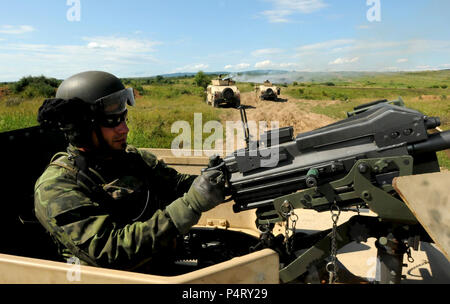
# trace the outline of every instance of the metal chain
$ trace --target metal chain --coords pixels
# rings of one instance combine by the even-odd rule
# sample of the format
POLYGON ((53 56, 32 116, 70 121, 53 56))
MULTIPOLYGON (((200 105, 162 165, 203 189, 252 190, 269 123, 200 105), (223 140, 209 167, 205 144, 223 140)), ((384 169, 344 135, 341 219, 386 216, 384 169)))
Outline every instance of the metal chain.
POLYGON ((295 235, 296 224, 298 220, 298 215, 295 214, 293 206, 289 202, 284 203, 288 205, 287 209, 285 204, 286 212, 282 213, 286 220, 285 223, 285 241, 286 251, 289 256, 292 253, 294 244, 293 237, 290 241, 289 239, 290 235, 289 236, 289 231, 292 231, 291 236, 295 235), (289 221, 291 221, 291 225, 289 225, 289 221))
POLYGON ((332 216, 331 216, 333 224, 332 230, 331 247, 331 252, 330 256, 331 260, 326 266, 326 270, 328 271, 329 275, 329 284, 331 284, 336 283, 338 279, 337 272, 338 268, 337 263, 337 252, 336 237, 337 223, 339 219, 340 213, 341 212, 335 201, 334 202, 330 209, 332 216))
POLYGON ((292 232, 291 236, 291 240, 288 239, 288 243, 289 248, 288 250, 288 254, 292 253, 294 249, 294 239, 292 236, 295 234, 296 224, 298 220, 298 215, 293 212, 295 211, 292 211, 290 216, 291 224, 291 228, 288 229, 292 232))
POLYGON ((407 255, 407 258, 408 262, 413 263, 414 261, 414 259, 411 254, 411 247, 408 247, 406 251, 407 255))

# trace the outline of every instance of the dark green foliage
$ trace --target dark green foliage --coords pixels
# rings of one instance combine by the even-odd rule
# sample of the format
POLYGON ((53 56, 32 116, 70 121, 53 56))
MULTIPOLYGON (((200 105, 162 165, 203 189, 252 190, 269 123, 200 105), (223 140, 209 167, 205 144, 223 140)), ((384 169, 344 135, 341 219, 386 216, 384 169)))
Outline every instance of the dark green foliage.
POLYGON ((61 81, 54 78, 48 78, 44 76, 32 77, 34 76, 29 76, 25 77, 22 77, 18 82, 14 83, 11 87, 13 93, 29 98, 34 97, 54 97, 57 89, 61 81))
POLYGON ((198 86, 203 88, 206 89, 211 80, 203 71, 200 71, 195 75, 194 79, 194 83, 198 86))

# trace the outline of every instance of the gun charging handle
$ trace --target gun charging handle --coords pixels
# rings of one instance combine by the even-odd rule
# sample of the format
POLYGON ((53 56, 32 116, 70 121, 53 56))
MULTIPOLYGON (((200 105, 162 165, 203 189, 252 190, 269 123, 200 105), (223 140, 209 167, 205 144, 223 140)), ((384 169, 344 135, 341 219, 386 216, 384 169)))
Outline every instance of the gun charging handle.
MULTIPOLYGON (((229 180, 230 176, 225 164, 224 160, 218 155, 214 155, 209 157, 209 161, 208 166, 209 167, 201 169, 201 173, 203 174, 204 172, 214 170, 218 170, 222 172, 224 176, 225 182, 225 196, 229 196, 232 195, 229 180)), ((230 199, 225 200, 225 202, 232 200, 232 198, 228 198, 230 199)))

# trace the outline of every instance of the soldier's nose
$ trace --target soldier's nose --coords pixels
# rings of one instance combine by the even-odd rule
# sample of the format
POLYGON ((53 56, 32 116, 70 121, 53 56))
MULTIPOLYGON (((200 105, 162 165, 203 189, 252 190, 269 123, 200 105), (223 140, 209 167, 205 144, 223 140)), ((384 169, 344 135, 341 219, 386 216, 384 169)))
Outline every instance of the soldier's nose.
POLYGON ((121 134, 125 134, 129 132, 129 129, 127 125, 126 121, 121 122, 115 129, 116 131, 117 132, 121 134))

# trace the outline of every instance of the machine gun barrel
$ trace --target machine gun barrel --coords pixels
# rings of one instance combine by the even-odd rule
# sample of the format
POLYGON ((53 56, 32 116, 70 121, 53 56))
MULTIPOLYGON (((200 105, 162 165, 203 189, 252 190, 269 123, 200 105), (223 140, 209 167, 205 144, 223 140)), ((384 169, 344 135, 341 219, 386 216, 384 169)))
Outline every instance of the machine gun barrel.
POLYGON ((428 140, 419 143, 408 145, 407 147, 409 154, 413 155, 432 152, 438 151, 445 150, 450 148, 450 131, 446 131, 437 133, 429 135, 428 140))

